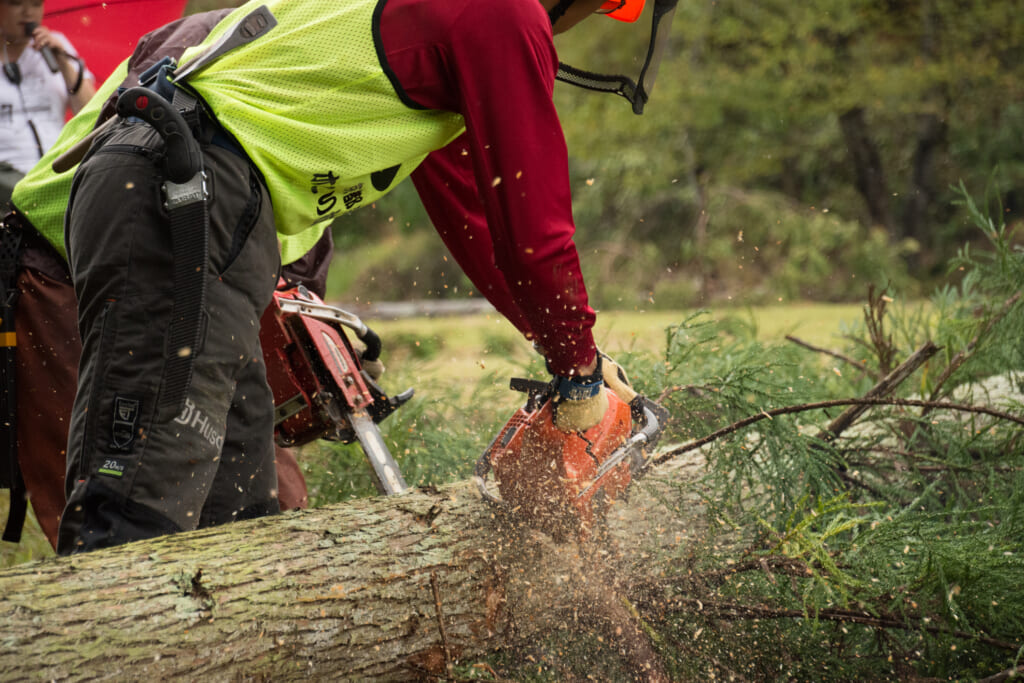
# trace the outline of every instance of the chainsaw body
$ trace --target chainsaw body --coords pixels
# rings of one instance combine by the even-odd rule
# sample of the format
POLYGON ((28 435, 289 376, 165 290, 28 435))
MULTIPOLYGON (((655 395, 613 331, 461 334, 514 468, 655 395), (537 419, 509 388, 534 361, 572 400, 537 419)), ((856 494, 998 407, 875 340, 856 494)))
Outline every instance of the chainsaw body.
POLYGON ((634 476, 646 463, 645 446, 654 442, 661 430, 655 411, 661 408, 640 396, 630 405, 608 390, 609 407, 600 423, 583 432, 565 432, 554 426, 552 385, 513 379, 512 388, 528 392, 529 397, 525 405, 515 412, 478 462, 475 479, 484 496, 558 537, 569 535, 585 538, 601 523, 609 506, 626 491, 634 476), (493 469, 500 498, 487 491, 486 478, 493 469))
POLYGON ((413 393, 412 389, 390 398, 362 369, 360 359, 377 360, 380 352, 380 339, 353 314, 327 305, 303 286, 276 291, 261 320, 261 344, 275 407, 275 440, 282 447, 300 446, 319 438, 347 443, 359 442, 373 467, 378 490, 386 494, 400 493, 406 489, 406 484, 376 425, 409 399, 413 393), (351 329, 366 346, 361 356, 354 348, 345 329, 351 329))

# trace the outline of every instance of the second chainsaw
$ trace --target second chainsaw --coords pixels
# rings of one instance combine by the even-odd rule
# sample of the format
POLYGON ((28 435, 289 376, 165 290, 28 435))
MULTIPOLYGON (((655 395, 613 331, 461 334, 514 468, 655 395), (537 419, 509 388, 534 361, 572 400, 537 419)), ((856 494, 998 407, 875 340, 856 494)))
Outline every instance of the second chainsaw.
POLYGON ((269 383, 273 392, 275 407, 275 440, 283 447, 298 446, 319 439, 352 443, 358 441, 373 469, 375 484, 381 494, 392 495, 404 492, 408 486, 376 425, 413 396, 412 388, 396 396, 388 396, 364 367, 378 358, 381 350, 380 338, 354 314, 326 304, 303 286, 288 288, 282 282, 261 322, 261 338, 269 383), (346 329, 351 330, 365 346, 361 353, 356 351, 347 336, 346 329))

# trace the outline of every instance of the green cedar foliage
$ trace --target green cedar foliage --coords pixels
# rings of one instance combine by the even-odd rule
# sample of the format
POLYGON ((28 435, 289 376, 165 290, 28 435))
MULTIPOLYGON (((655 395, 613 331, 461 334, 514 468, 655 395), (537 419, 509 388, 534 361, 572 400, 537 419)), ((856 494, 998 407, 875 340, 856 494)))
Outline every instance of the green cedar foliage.
POLYGON ((862 373, 853 365, 836 370, 800 350, 759 346, 743 336, 742 325, 724 329, 696 318, 669 331, 665 355, 647 381, 676 388, 667 399, 681 440, 694 439, 759 412, 811 402, 860 396, 875 383, 870 371, 890 369, 930 339, 944 348, 896 390, 896 398, 943 401, 946 407, 872 406, 854 426, 829 443, 818 436, 840 408, 776 416, 717 440, 705 448, 710 470, 699 488, 707 507, 710 530, 699 547, 680 548, 679 575, 661 584, 660 598, 649 602, 647 614, 671 644, 663 650, 681 678, 734 674, 745 680, 905 680, 914 676, 970 681, 1016 667, 1024 640, 1024 595, 1018 587, 1024 570, 1024 361, 1019 341, 1024 333, 1024 307, 1018 297, 1024 283, 1024 251, 1012 246, 1005 226, 989 218, 961 188, 962 201, 991 247, 980 253, 965 247, 951 265, 958 282, 936 293, 930 314, 886 310, 888 296, 874 296, 866 308, 865 325, 851 332, 849 355, 876 352, 862 373), (964 412, 948 405, 984 406, 1005 412, 1004 417, 964 412))

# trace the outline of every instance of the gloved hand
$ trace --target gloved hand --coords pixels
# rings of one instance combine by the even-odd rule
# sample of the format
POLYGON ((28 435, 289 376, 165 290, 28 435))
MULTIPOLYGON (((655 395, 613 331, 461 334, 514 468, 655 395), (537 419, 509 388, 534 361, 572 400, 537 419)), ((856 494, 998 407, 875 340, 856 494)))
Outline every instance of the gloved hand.
POLYGON ((556 395, 553 413, 553 420, 555 427, 564 432, 585 431, 600 423, 609 407, 607 392, 602 380, 597 380, 596 389, 589 389, 590 385, 580 384, 579 381, 586 378, 571 379, 564 377, 559 377, 559 387, 563 390, 582 396, 578 399, 569 398, 561 395, 556 395), (584 392, 593 391, 593 394, 584 396, 584 392))
POLYGON ((599 351, 597 357, 597 367, 592 375, 571 377, 556 376, 556 394, 553 417, 555 426, 562 431, 585 431, 600 423, 609 407, 606 391, 610 389, 624 402, 630 403, 638 394, 633 390, 623 369, 608 356, 599 351))

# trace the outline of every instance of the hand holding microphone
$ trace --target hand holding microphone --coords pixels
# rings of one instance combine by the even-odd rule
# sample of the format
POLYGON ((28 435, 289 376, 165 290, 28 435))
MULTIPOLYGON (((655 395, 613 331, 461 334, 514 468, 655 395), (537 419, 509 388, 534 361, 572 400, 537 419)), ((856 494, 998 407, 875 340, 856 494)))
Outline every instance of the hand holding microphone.
MULTIPOLYGON (((55 54, 52 48, 47 45, 43 45, 38 49, 51 72, 57 73, 60 68, 55 54)), ((32 36, 38 26, 37 22, 29 22, 25 24, 25 32, 26 36, 32 36)))

